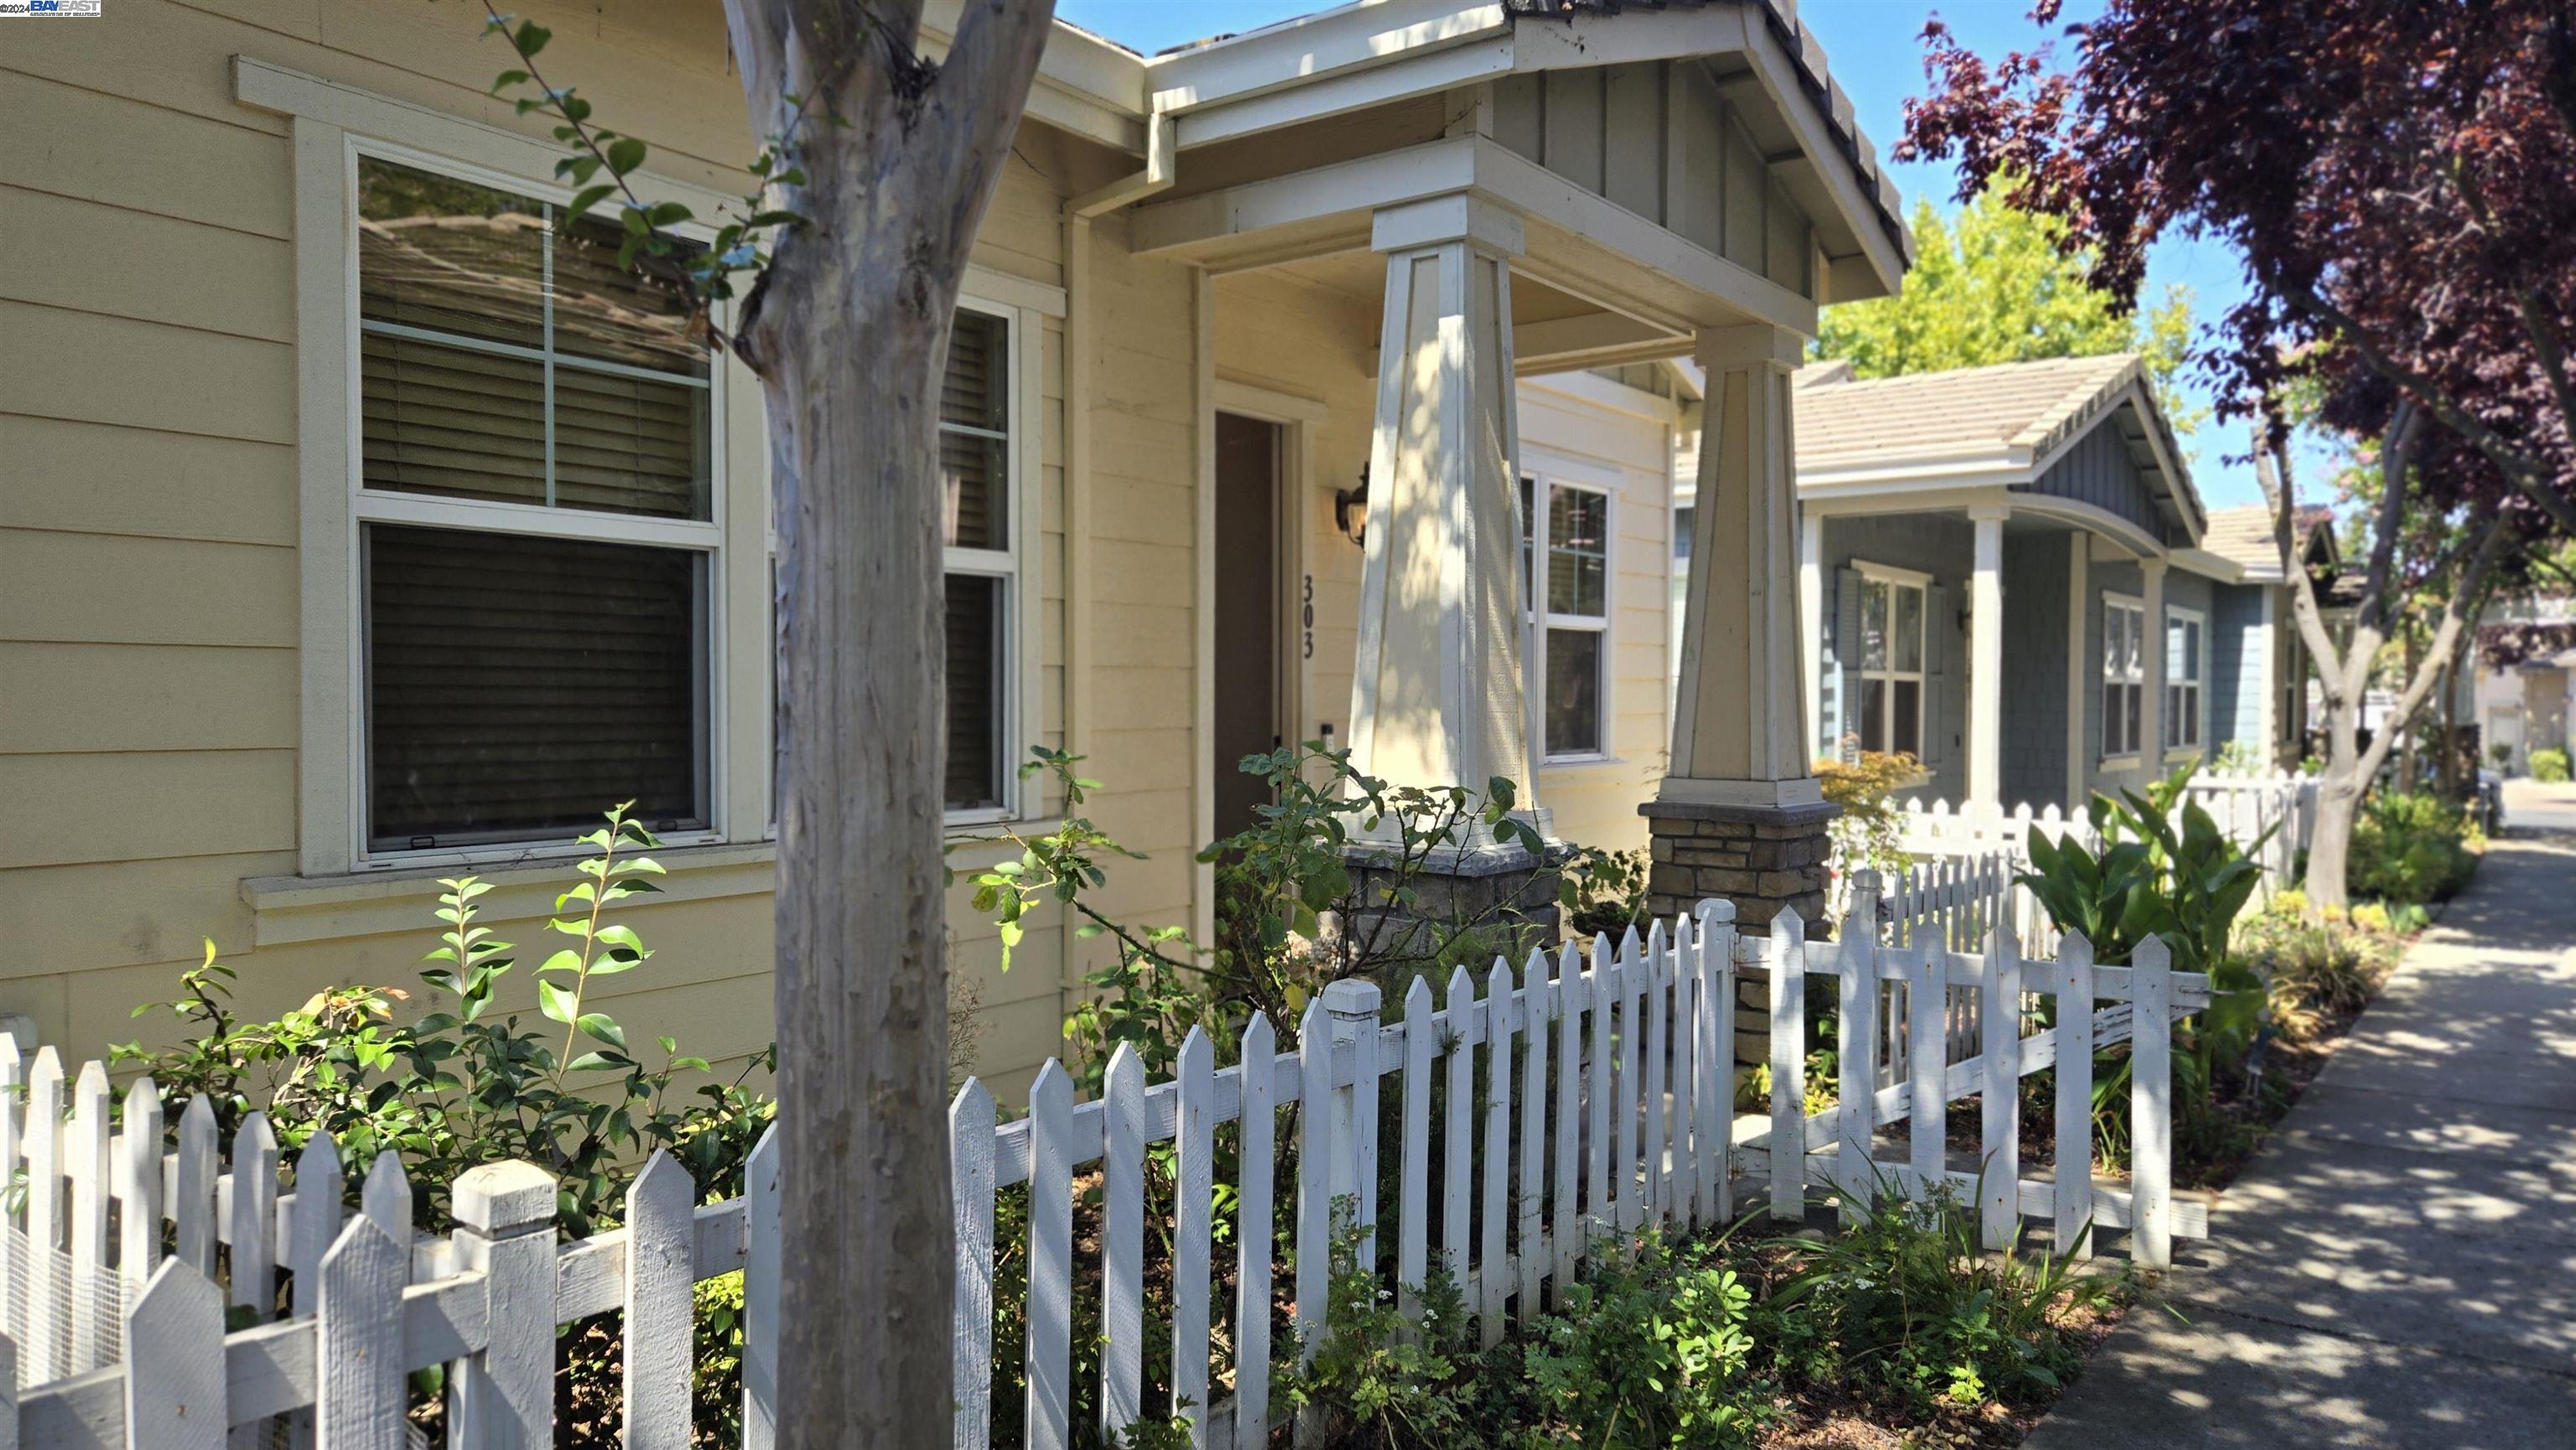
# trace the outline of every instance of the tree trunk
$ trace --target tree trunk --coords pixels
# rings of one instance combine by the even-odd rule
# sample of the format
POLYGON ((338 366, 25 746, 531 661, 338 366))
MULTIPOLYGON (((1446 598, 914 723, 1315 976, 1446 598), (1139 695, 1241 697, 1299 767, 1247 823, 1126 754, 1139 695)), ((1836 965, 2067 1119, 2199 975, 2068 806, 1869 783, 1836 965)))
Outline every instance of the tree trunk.
POLYGON ((2311 914, 2349 909, 2347 876, 2351 838, 2363 786, 2349 774, 2337 775, 2330 773, 2319 780, 2310 852, 2302 885, 2311 914))
POLYGON ((921 0, 839 5, 730 0, 729 27, 756 135, 791 138, 803 184, 777 188, 772 199, 806 219, 785 231, 746 308, 738 346, 764 384, 780 536, 779 861, 774 909, 783 1275, 775 1420, 781 1447, 927 1447, 951 1442, 954 1272, 947 1106, 943 539, 936 434, 939 390, 959 283, 1033 77, 1053 6, 1016 0, 969 0, 947 59, 934 71, 913 56, 921 0))

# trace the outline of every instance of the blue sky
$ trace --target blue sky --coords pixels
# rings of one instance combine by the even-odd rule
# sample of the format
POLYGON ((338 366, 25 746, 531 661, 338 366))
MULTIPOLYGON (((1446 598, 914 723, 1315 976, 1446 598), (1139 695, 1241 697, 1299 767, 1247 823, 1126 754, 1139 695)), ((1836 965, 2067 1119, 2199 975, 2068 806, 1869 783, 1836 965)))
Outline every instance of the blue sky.
MULTIPOLYGON (((1924 20, 1937 10, 1975 51, 1991 57, 2011 48, 2027 49, 2045 37, 2027 18, 2027 0, 1953 0, 1937 7, 1928 0, 1803 0, 1798 11, 1824 42, 1832 70, 1857 107, 1860 123, 1879 149, 1882 161, 1901 128, 1902 101, 1924 89, 1919 38, 1924 20)), ((1146 53, 1217 34, 1240 32, 1326 7, 1327 0, 1058 0, 1058 12, 1064 19, 1146 53)), ((2204 324, 2219 316, 2245 292, 2240 267, 2230 251, 2218 243, 2166 240, 2152 252, 2148 293, 2152 298, 2173 282, 2193 289, 2195 318, 2204 324)), ((2225 455, 2241 450, 2241 425, 2211 422, 2192 441, 2194 479, 2207 503, 2215 508, 2261 500, 2248 465, 2228 462, 2225 455)), ((1909 200, 1923 195, 1948 208, 1956 177, 1947 165, 1890 165, 1889 167, 1909 200)), ((2079 21, 2099 12, 2099 0, 2069 0, 2065 22, 2079 21)), ((2183 386, 2204 409, 2210 400, 2188 368, 2183 386)), ((2070 58, 2072 46, 2060 38, 2056 54, 2070 58)))

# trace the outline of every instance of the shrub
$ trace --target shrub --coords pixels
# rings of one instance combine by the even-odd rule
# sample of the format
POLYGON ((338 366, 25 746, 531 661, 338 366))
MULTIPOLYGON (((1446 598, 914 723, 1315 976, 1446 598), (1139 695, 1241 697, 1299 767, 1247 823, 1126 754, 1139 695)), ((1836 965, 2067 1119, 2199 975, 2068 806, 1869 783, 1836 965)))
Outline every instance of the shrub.
POLYGON ((2484 841, 2463 807, 2426 793, 2383 793, 2367 799, 2353 828, 2347 876, 2347 888, 2355 898, 2374 898, 2394 904, 2421 904, 2448 899, 2467 883, 2477 864, 2476 850, 2484 841))
POLYGON ((2354 912, 2351 924, 2308 920, 2276 910, 2248 921, 2237 943, 2250 968, 2264 981, 2268 1013, 2275 1034, 2293 1045, 2314 1041, 2333 1022, 2355 1015, 2375 996, 2393 962, 2394 951, 2384 930, 2374 931, 2365 917, 2376 909, 2367 905, 2354 912))
POLYGON ((2533 779, 2545 783, 2565 783, 2569 781, 2571 772, 2569 752, 2563 749, 2543 748, 2531 752, 2529 758, 2530 771, 2533 779))
POLYGON ((1729 1260, 1725 1242, 1675 1244, 1650 1235, 1593 1281, 1572 1286, 1557 1312, 1537 1323, 1513 1364, 1509 1355, 1491 1369, 1520 1390, 1520 1445, 1746 1448, 1778 1416, 1769 1387, 1753 1373, 1757 1347, 1749 1326, 1753 1291, 1729 1260))
POLYGON ((1843 810, 1827 827, 1831 851, 1829 863, 1836 912, 1842 909, 1853 873, 1864 869, 1891 872, 1903 870, 1909 861, 1901 846, 1903 814, 1894 797, 1921 773, 1916 757, 1903 753, 1858 752, 1853 759, 1819 758, 1814 765, 1824 797, 1843 810))

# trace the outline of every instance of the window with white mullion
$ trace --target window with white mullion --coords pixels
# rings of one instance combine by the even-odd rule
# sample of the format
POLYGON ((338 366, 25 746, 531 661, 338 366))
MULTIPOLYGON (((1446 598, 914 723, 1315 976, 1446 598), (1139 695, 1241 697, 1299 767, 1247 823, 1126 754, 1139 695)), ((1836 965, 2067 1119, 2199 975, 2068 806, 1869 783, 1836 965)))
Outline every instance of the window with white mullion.
POLYGON ((1918 576, 1856 562, 1853 567, 1860 573, 1861 641, 1859 723, 1863 751, 1901 753, 1921 758, 1923 747, 1927 649, 1928 581, 1918 576))
POLYGON ((2166 749, 2177 752, 2198 748, 2202 742, 2202 706, 2204 697, 2206 617, 2193 609, 2168 608, 2166 626, 2166 749))
POLYGON ((713 617, 723 532, 716 513, 714 373, 674 261, 620 265, 614 221, 564 218, 553 200, 410 162, 363 153, 357 163, 359 447, 350 500, 358 529, 361 847, 372 858, 569 843, 621 801, 658 832, 705 831, 712 821, 713 617))
POLYGON ((1552 762, 1591 759, 1608 755, 1607 714, 1609 661, 1610 493, 1604 488, 1526 475, 1521 484, 1522 545, 1525 622, 1529 623, 1532 658, 1524 664, 1529 680, 1538 683, 1541 758, 1552 762), (1545 569, 1539 570, 1534 530, 1545 530, 1545 569))
POLYGON ((2143 601, 2106 593, 2103 603, 2102 705, 2102 755, 2106 758, 2134 757, 2142 752, 2143 710, 2145 679, 2143 655, 2147 613, 2143 601))

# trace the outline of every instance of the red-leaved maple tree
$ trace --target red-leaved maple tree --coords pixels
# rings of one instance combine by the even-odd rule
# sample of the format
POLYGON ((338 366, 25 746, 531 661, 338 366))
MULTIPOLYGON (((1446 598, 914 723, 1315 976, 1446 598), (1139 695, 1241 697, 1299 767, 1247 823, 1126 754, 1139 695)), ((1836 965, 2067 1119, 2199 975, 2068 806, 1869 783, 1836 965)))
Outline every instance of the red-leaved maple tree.
MULTIPOLYGON (((2366 747, 2356 739, 2360 702, 2404 594, 2392 565, 2402 515, 2429 512, 2458 521, 2457 548, 2435 557, 2452 576, 2432 658, 2451 654, 2493 579, 2548 533, 2576 531, 2576 8, 2561 0, 2111 0, 2097 21, 2069 28, 2075 61, 2059 71, 2045 48, 1986 62, 1934 20, 1925 31, 1928 96, 1908 102, 1900 159, 1956 159, 1964 198, 2000 177, 2010 204, 2066 219, 2068 246, 2093 253, 2093 281, 2128 302, 2143 282, 2149 245, 2169 232, 2218 239, 2244 260, 2250 293, 2208 336, 2201 363, 2218 385, 2221 409, 2257 419, 2256 449, 2288 559, 2293 496, 2277 403, 2294 380, 2318 388, 2317 420, 2351 434, 2378 435, 2383 497, 2351 635, 2332 639, 2303 572, 2290 567, 2302 636, 2316 657, 2329 720, 2328 760, 2308 881, 2313 898, 2339 904, 2351 815, 2398 728, 2429 692, 2430 677, 2401 682, 2398 716, 2366 747)), ((2056 23, 2061 0, 2039 0, 2033 21, 2056 23)))

